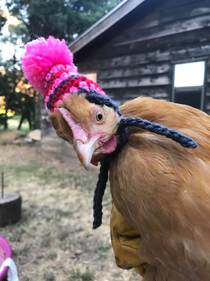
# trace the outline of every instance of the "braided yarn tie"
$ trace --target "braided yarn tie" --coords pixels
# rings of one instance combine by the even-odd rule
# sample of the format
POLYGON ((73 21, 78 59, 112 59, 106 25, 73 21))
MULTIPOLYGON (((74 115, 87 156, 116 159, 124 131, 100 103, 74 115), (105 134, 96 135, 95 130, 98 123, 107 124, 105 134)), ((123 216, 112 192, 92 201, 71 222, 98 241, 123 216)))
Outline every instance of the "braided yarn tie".
POLYGON ((123 128, 124 128, 128 126, 132 126, 141 128, 154 133, 164 136, 173 140, 177 142, 182 146, 186 148, 195 148, 199 145, 193 139, 189 137, 184 135, 184 134, 173 129, 170 129, 166 127, 159 124, 148 121, 140 118, 135 118, 129 117, 127 118, 121 118, 118 128, 119 133, 123 128))
POLYGON ((102 210, 102 201, 103 197, 106 187, 106 185, 108 178, 109 162, 103 162, 102 164, 101 162, 100 172, 98 178, 98 180, 94 195, 93 206, 94 220, 93 225, 93 229, 95 229, 99 227, 101 225, 102 221, 102 217, 103 213, 102 210))

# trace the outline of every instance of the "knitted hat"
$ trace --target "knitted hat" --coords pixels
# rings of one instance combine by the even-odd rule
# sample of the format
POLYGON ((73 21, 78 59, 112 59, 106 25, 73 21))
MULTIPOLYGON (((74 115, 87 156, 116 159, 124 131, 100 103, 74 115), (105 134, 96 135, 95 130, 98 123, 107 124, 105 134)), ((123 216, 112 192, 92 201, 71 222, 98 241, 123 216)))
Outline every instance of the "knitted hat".
POLYGON ((88 94, 92 91, 98 94, 105 95, 104 91, 100 88, 98 84, 89 79, 83 75, 78 73, 76 67, 73 62, 73 55, 66 45, 65 40, 60 40, 50 36, 47 40, 43 38, 39 38, 30 42, 26 46, 26 50, 25 55, 21 58, 24 74, 34 88, 42 93, 44 97, 45 106, 52 112, 56 112, 56 105, 62 102, 63 98, 68 98, 72 92, 84 92, 88 94))

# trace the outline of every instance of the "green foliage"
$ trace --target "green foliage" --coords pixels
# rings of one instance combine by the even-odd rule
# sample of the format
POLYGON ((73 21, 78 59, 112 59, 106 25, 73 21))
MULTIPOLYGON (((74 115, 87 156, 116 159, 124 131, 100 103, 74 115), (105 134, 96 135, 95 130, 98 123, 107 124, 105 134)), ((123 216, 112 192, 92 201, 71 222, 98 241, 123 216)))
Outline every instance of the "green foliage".
POLYGON ((6 16, 2 9, 1 8, 0 6, 0 36, 2 34, 1 31, 6 22, 6 16))
MULTIPOLYGON (((31 108, 33 105, 34 99, 28 96, 29 95, 23 94, 21 91, 17 92, 17 86, 20 80, 22 79, 23 75, 21 70, 20 69, 19 61, 17 59, 15 55, 14 55, 12 59, 7 60, 6 62, 2 63, 3 70, 0 74, 0 96, 5 96, 5 103, 6 110, 11 110, 16 112, 16 114, 21 114, 23 111, 25 107, 31 108)), ((5 125, 5 130, 7 127, 7 121, 8 117, 7 118, 6 114, 0 116, 0 123, 4 123, 5 125)))
MULTIPOLYGON (((5 108, 6 112, 0 116, 0 123, 4 124, 4 128, 7 129, 9 124, 7 124, 8 118, 7 114, 8 110, 16 111, 16 114, 22 114, 26 107, 33 111, 34 101, 34 97, 29 97, 30 93, 26 92, 26 90, 22 93, 23 87, 17 91, 17 87, 19 83, 23 78, 23 74, 21 68, 21 63, 18 57, 18 52, 21 47, 23 47, 23 43, 22 40, 27 32, 24 24, 20 22, 18 25, 13 25, 11 24, 8 26, 9 34, 10 35, 4 34, 0 36, 0 42, 3 44, 10 44, 10 46, 13 46, 10 52, 13 52, 13 56, 6 60, 0 59, 0 69, 1 67, 0 76, 0 95, 5 97, 5 108)), ((26 86, 28 81, 24 81, 26 86)))
POLYGON ((72 41, 75 36, 83 32, 95 22, 99 19, 117 4, 121 0, 96 0, 92 1, 82 0, 45 0, 47 1, 39 0, 11 0, 7 2, 7 6, 9 10, 14 16, 18 17, 20 21, 24 24, 27 29, 29 37, 34 34, 46 37, 50 35, 60 38, 64 38, 68 42, 72 41))
MULTIPOLYGON (((4 74, 0 73, 0 95, 5 95, 6 109, 6 113, 8 109, 14 110, 17 114, 23 114, 18 129, 26 117, 30 125, 31 115, 33 116, 33 122, 35 119, 35 104, 37 96, 37 93, 29 91, 16 90, 19 81, 22 79, 23 75, 20 62, 17 58, 18 50, 24 46, 34 35, 39 36, 47 37, 50 35, 61 39, 65 38, 68 44, 70 42, 83 32, 122 0, 44 0, 6 0, 6 5, 11 15, 15 17, 19 20, 18 24, 10 24, 8 28, 10 35, 2 35, 1 31, 7 19, 4 12, 0 8, 0 42, 5 43, 9 43, 13 45, 14 53, 12 58, 3 62, 0 51, 0 68, 3 68, 4 74)), ((7 113, 0 117, 0 123, 4 123, 5 130, 7 127, 7 113)), ((26 80, 24 84, 28 84, 26 80)))

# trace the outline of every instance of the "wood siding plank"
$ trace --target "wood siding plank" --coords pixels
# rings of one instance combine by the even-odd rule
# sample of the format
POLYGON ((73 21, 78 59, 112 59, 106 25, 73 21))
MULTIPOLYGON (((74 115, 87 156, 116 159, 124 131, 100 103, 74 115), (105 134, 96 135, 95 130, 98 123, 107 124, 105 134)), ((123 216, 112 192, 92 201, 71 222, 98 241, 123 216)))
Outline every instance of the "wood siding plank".
POLYGON ((134 87, 138 87, 142 86, 143 87, 147 86, 162 85, 169 85, 171 82, 168 76, 160 76, 156 78, 137 78, 127 79, 125 78, 108 80, 104 80, 100 82, 100 86, 105 90, 111 88, 121 88, 134 87))
POLYGON ((118 57, 114 58, 101 60, 87 61, 83 65, 82 63, 78 64, 79 70, 82 72, 86 71, 93 72, 106 69, 108 70, 119 67, 127 67, 131 66, 133 67, 138 65, 155 63, 160 62, 166 62, 178 60, 187 59, 192 60, 201 57, 210 56, 210 45, 202 45, 197 47, 177 50, 171 51, 164 51, 162 52, 158 50, 156 52, 152 52, 143 54, 139 54, 127 56, 118 57))
POLYGON ((166 99, 170 100, 171 96, 171 87, 170 85, 166 85, 164 86, 144 87, 139 87, 127 88, 123 89, 115 88, 107 89, 106 92, 109 96, 117 100, 128 100, 136 98, 142 96, 147 96, 159 99, 166 99))
POLYGON ((149 64, 141 67, 133 68, 128 67, 119 69, 120 68, 113 68, 109 70, 106 70, 98 72, 98 80, 110 79, 124 77, 131 77, 145 75, 150 75, 167 73, 169 72, 171 68, 170 64, 163 64, 157 65, 153 64, 151 65, 149 64))
POLYGON ((168 6, 160 7, 156 12, 152 13, 151 13, 147 16, 140 22, 139 22, 129 30, 133 31, 131 30, 136 30, 137 26, 139 30, 147 29, 152 27, 173 22, 180 20, 187 19, 198 16, 210 14, 210 4, 209 0, 204 0, 206 1, 200 1, 199 5, 198 7, 198 2, 194 3, 190 3, 186 4, 183 6, 180 4, 175 7, 171 8, 166 7, 168 6))
POLYGON ((115 47, 143 41, 148 40, 154 39, 183 32, 188 32, 194 30, 200 29, 206 27, 210 27, 210 14, 207 15, 203 16, 201 16, 196 18, 190 19, 183 21, 177 21, 174 23, 156 27, 148 29, 144 31, 139 31, 138 29, 137 33, 132 32, 128 38, 130 39, 128 40, 114 44, 115 47))

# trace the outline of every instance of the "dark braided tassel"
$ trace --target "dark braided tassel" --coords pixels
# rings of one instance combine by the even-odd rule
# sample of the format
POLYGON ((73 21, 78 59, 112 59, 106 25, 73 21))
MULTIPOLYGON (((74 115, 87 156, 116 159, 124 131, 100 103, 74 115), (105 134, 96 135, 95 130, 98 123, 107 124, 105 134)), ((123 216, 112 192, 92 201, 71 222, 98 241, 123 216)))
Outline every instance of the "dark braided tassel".
POLYGON ((193 139, 173 129, 170 129, 166 127, 159 124, 148 121, 140 118, 135 118, 129 117, 127 118, 122 118, 120 121, 118 129, 119 132, 124 128, 128 126, 132 126, 141 128, 157 134, 162 135, 173 140, 177 142, 182 146, 188 148, 195 148, 199 145, 193 139))
POLYGON ((94 216, 93 229, 95 229, 99 227, 101 225, 102 221, 102 214, 103 216, 102 207, 103 209, 102 202, 103 197, 106 187, 106 185, 108 178, 109 162, 102 162, 101 165, 97 183, 94 195, 94 201, 93 208, 94 216))

